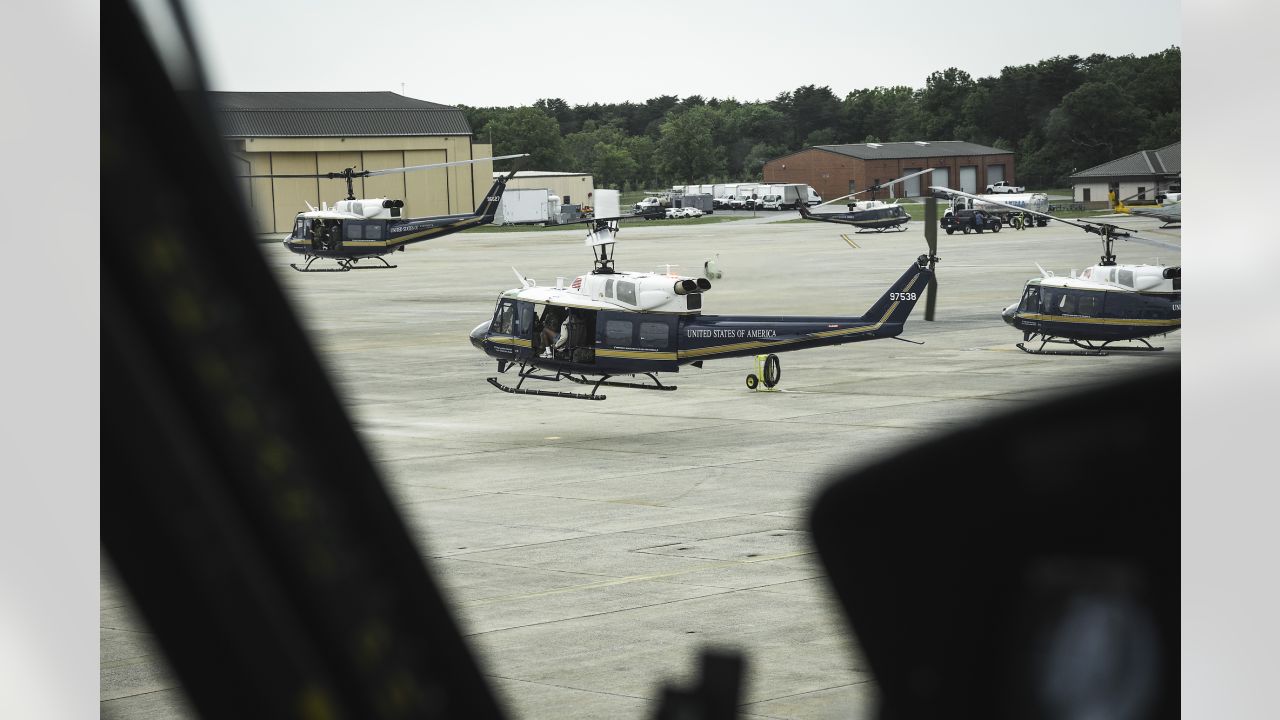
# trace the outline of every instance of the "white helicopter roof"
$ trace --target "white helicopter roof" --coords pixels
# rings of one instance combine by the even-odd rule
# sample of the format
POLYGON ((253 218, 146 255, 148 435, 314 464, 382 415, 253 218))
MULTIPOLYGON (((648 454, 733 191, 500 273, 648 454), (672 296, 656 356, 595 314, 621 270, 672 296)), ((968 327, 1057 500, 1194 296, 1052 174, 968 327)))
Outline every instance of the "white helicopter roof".
POLYGON ((1145 292, 1175 292, 1172 280, 1163 276, 1167 265, 1142 265, 1118 265, 1104 266, 1098 265, 1087 267, 1078 277, 1057 276, 1042 269, 1042 278, 1033 278, 1030 282, 1043 286, 1105 291, 1114 290, 1145 292))
POLYGON ((503 292, 502 297, 536 303, 599 310, 614 310, 685 314, 695 314, 700 311, 701 301, 694 301, 694 307, 690 307, 690 298, 710 288, 706 280, 703 290, 678 292, 677 287, 683 285, 691 287, 697 284, 698 279, 658 273, 614 272, 578 276, 569 284, 565 284, 563 278, 558 278, 557 286, 538 286, 517 273, 526 286, 503 292))

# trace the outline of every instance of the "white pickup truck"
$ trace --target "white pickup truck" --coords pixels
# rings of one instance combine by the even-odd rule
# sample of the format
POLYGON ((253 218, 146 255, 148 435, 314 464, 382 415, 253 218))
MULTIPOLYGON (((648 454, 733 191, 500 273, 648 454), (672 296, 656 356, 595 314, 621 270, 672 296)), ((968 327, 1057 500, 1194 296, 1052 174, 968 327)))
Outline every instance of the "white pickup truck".
POLYGON ((1014 186, 1007 184, 1004 180, 986 186, 986 193, 991 194, 1014 193, 1021 193, 1025 192, 1025 187, 1021 186, 1014 186))

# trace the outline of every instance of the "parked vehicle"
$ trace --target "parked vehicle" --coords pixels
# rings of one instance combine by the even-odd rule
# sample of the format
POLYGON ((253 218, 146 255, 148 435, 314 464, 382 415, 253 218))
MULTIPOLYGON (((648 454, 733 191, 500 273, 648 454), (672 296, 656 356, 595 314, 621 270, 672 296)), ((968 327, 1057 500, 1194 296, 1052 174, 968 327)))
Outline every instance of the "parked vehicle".
POLYGON ((1000 217, 981 209, 959 209, 944 215, 939 222, 948 235, 952 234, 957 231, 967 234, 973 231, 980 233, 986 230, 993 232, 999 232, 1002 226, 1002 221, 1000 217))
POLYGON ((1013 186, 1002 180, 987 186, 985 191, 989 194, 1002 194, 1023 193, 1026 191, 1024 186, 1013 186))

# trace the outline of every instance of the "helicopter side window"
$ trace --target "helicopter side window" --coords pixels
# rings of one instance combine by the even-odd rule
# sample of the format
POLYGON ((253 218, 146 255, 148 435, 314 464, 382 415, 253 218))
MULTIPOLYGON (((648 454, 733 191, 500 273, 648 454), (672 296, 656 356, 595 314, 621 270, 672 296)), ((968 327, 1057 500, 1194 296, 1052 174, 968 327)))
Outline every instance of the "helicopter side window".
POLYGON ((606 344, 613 346, 626 346, 631 344, 633 333, 633 323, 628 320, 609 320, 606 322, 605 333, 606 344))
POLYGON ((346 239, 351 240, 363 240, 363 226, 357 223, 347 223, 345 227, 346 235, 346 239))
POLYGON ((615 281, 612 279, 608 279, 606 282, 604 295, 607 297, 614 298, 614 285, 615 281))
POLYGON ((383 226, 378 223, 372 223, 365 226, 365 240, 381 240, 383 237, 383 226))
POLYGON ((524 302, 518 302, 515 322, 512 334, 522 337, 531 337, 533 333, 535 317, 535 309, 532 303, 524 302))
POLYGON ((1119 284, 1129 287, 1133 287, 1134 283, 1133 273, 1131 270, 1123 269, 1118 270, 1119 280, 1119 284))
POLYGON ((1073 315, 1077 314, 1076 306, 1077 304, 1077 298, 1073 295, 1069 293, 1064 293, 1059 302, 1059 314, 1069 315, 1073 315))
POLYGON ((1042 294, 1041 299, 1041 312, 1045 314, 1060 314, 1059 305, 1063 296, 1059 292, 1049 289, 1045 289, 1042 294))
POLYGON ((618 281, 616 286, 617 292, 617 299, 621 301, 632 305, 636 305, 636 296, 634 283, 623 281, 618 281))
POLYGON ((639 347, 650 349, 664 349, 668 347, 669 337, 669 327, 667 323, 657 322, 641 322, 639 326, 639 347))
POLYGON ((1079 296, 1077 302, 1077 308, 1078 314, 1089 316, 1095 316, 1099 314, 1103 305, 1102 299, 1099 294, 1091 293, 1084 293, 1079 296))

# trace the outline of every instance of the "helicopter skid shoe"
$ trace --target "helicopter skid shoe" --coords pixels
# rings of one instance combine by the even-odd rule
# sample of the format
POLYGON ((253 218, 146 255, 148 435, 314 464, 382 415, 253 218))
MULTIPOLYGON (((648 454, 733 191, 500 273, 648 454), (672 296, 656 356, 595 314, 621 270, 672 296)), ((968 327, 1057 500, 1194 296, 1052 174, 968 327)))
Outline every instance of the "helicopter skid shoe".
POLYGON ((605 400, 607 396, 595 393, 597 388, 593 388, 592 393, 588 394, 557 391, 530 389, 525 389, 521 387, 512 387, 501 384, 496 378, 490 377, 486 380, 495 387, 507 393, 529 395, 588 400, 605 400))
POLYGON ((581 384, 590 384, 597 387, 604 386, 638 389, 669 391, 676 391, 678 386, 662 384, 658 378, 651 373, 645 373, 649 378, 653 380, 653 384, 622 382, 608 380, 609 376, 605 376, 602 380, 593 382, 584 376, 578 377, 567 375, 565 377, 573 382, 581 384))

